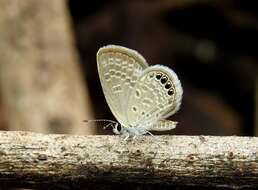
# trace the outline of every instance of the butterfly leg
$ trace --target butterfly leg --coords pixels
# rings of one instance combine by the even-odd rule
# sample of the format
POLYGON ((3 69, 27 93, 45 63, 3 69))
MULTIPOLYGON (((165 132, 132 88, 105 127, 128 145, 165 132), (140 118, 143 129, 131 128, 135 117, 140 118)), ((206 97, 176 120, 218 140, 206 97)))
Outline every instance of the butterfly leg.
POLYGON ((130 136, 128 133, 123 140, 123 141, 127 141, 127 140, 130 136))

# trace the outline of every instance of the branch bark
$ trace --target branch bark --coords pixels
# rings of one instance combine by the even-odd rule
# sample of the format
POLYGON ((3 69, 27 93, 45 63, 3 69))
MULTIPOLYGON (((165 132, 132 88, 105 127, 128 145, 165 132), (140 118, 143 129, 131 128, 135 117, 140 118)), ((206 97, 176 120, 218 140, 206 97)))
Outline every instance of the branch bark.
POLYGON ((128 188, 132 185, 142 186, 147 185, 151 187, 159 185, 190 186, 211 187, 244 188, 258 188, 258 137, 241 137, 187 136, 141 136, 133 140, 125 141, 120 136, 82 136, 60 135, 47 135, 29 132, 12 132, 2 131, 0 134, 0 184, 18 187, 34 188, 69 189, 71 188, 76 189, 95 186, 102 187, 110 185, 126 184, 128 188))

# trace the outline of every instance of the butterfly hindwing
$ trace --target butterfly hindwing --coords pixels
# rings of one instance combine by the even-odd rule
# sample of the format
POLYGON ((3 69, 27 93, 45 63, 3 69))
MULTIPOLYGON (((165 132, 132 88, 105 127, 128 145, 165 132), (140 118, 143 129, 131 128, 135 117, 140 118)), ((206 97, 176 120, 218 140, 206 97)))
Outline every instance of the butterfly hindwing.
POLYGON ((140 54, 133 50, 124 47, 113 45, 109 45, 99 49, 97 56, 98 71, 101 83, 102 88, 107 102, 113 114, 120 123, 125 126, 127 125, 126 110, 127 102, 132 90, 136 83, 136 82, 148 65, 144 58, 140 54))
MULTIPOLYGON (((136 83, 130 95, 129 100, 127 106, 127 119, 131 126, 145 126, 147 130, 161 130, 162 123, 156 123, 173 114, 179 109, 181 103, 182 95, 182 89, 181 84, 176 74, 172 70, 167 67, 159 65, 154 65, 156 66, 151 66, 144 70, 143 74, 139 78, 136 83)), ((168 128, 167 124, 165 124, 168 128)), ((173 126, 170 127, 174 128, 173 126)))

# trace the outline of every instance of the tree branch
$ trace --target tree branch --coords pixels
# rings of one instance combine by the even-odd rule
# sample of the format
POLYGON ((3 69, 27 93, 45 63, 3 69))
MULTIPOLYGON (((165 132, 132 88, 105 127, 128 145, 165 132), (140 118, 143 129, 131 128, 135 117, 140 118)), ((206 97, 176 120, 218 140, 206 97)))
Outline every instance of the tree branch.
POLYGON ((243 188, 258 188, 258 137, 235 137, 193 136, 141 136, 133 140, 125 141, 119 136, 83 136, 61 135, 47 135, 29 132, 14 132, 0 131, 0 184, 16 187, 51 188, 72 189, 92 186, 115 185, 127 183, 127 187, 133 184, 139 186, 145 185, 152 186, 158 185, 191 186, 214 187, 243 188))

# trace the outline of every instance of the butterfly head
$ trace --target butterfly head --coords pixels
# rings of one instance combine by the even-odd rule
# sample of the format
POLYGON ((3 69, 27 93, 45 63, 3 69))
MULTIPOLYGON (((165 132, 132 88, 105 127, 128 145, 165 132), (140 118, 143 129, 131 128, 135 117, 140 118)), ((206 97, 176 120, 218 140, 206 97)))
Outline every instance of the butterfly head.
POLYGON ((114 133, 119 135, 120 134, 122 133, 123 129, 122 125, 121 125, 118 123, 114 125, 116 126, 113 127, 113 131, 114 133))

